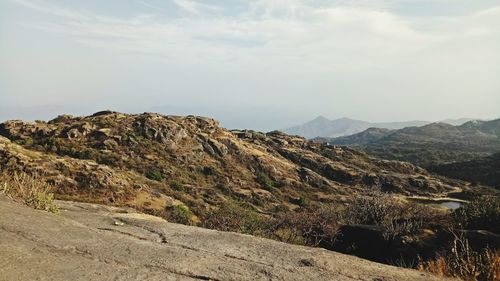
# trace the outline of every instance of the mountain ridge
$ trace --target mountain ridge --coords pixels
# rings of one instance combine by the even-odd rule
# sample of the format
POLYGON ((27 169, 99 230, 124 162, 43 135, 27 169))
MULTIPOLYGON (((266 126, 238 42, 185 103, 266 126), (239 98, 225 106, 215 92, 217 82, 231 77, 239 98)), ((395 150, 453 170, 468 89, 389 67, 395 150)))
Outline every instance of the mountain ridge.
MULTIPOLYGON (((315 141, 328 143, 336 145, 344 145, 358 148, 379 158, 406 161, 425 167, 430 167, 434 171, 444 175, 471 181, 492 184, 486 175, 494 175, 494 169, 500 168, 494 165, 490 167, 492 171, 488 172, 484 170, 485 165, 480 163, 499 163, 487 157, 489 157, 500 151, 500 119, 486 121, 473 120, 458 126, 442 123, 433 123, 418 127, 408 127, 397 130, 371 128, 359 133, 348 136, 333 138, 316 138, 315 141), (478 178, 471 171, 474 163, 481 164, 483 178, 478 178), (458 167, 462 167, 470 172, 461 175, 458 167)), ((499 186, 498 179, 494 185, 499 186)))
POLYGON ((67 199, 100 202, 104 200, 124 204, 130 204, 139 197, 148 202, 142 208, 163 211, 168 202, 181 202, 185 205, 193 207, 195 214, 201 215, 214 206, 225 200, 243 200, 257 209, 268 210, 277 206, 294 208, 301 204, 300 200, 310 200, 314 202, 325 202, 342 201, 345 196, 377 188, 401 194, 443 195, 459 186, 466 187, 460 183, 434 177, 423 169, 404 162, 378 160, 355 150, 314 143, 301 137, 291 136, 275 131, 266 134, 254 131, 236 130, 230 131, 219 127, 217 121, 206 117, 186 116, 165 116, 153 113, 131 114, 103 111, 89 116, 77 117, 62 115, 48 122, 8 121, 0 124, 1 157, 0 166, 7 170, 42 171, 46 179, 61 187, 55 191, 57 195, 67 199), (159 198, 153 194, 163 194, 159 198))
MULTIPOLYGON (((321 115, 314 119, 303 124, 283 129, 284 132, 293 135, 298 135, 309 139, 317 137, 340 137, 358 133, 370 128, 400 129, 406 127, 421 126, 433 123, 431 122, 418 120, 393 122, 370 122, 343 117, 333 120, 331 120, 321 115)), ((463 118, 459 119, 447 119, 439 122, 448 123, 454 125, 458 125, 473 120, 469 118, 463 118)))

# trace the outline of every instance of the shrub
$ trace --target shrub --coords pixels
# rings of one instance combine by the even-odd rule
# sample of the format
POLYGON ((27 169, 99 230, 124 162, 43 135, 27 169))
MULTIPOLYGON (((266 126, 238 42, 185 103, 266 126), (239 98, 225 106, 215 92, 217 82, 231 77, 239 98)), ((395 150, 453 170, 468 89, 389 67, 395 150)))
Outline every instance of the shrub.
POLYGON ((462 237, 456 236, 448 252, 439 256, 433 260, 420 263, 417 268, 423 270, 433 273, 440 276, 457 277, 467 281, 481 281, 500 280, 500 252, 485 248, 481 251, 474 251, 470 246, 468 240, 462 237))
POLYGON ((170 180, 169 186, 173 189, 178 190, 176 191, 181 191, 185 192, 188 191, 188 190, 182 182, 176 180, 172 180, 171 182, 170 180))
POLYGON ((181 205, 175 205, 170 208, 170 211, 168 216, 168 220, 174 222, 183 224, 187 225, 191 225, 193 224, 193 220, 192 219, 193 215, 191 211, 185 206, 181 205))
POLYGON ((256 214, 257 213, 239 206, 234 202, 227 202, 218 209, 211 211, 207 214, 203 223, 204 227, 216 230, 237 232, 261 236, 266 236, 268 231, 268 226, 269 220, 256 214))
POLYGON ((298 205, 302 207, 306 207, 310 205, 310 201, 307 197, 303 196, 301 196, 298 201, 298 205))
MULTIPOLYGON (((343 213, 343 222, 347 224, 364 224, 381 226, 383 230, 383 234, 386 240, 397 238, 395 237, 411 234, 415 234, 421 230, 426 224, 429 225, 435 221, 438 215, 434 213, 428 208, 415 203, 409 203, 397 202, 392 196, 377 192, 369 196, 361 196, 356 198, 343 213)), ((440 221, 442 224, 444 221, 440 221)))
POLYGON ((273 233, 275 239, 289 243, 302 244, 310 246, 320 246, 327 247, 334 242, 339 226, 339 218, 338 214, 334 209, 325 207, 318 207, 320 208, 308 209, 301 209, 297 211, 290 211, 279 214, 271 223, 271 230, 273 233))
POLYGON ((399 207, 391 198, 381 193, 375 193, 371 196, 357 196, 344 212, 344 221, 348 224, 360 224, 383 225, 386 219, 388 219, 391 214, 395 212, 395 207, 399 207))
POLYGON ((148 172, 147 170, 146 177, 149 179, 156 181, 161 181, 163 180, 163 176, 162 175, 159 171, 155 170, 149 170, 148 172))
POLYGON ((34 176, 23 173, 15 173, 11 175, 7 174, 0 175, 1 180, 0 191, 11 198, 20 199, 27 205, 36 209, 48 211, 54 213, 59 213, 59 208, 54 202, 54 194, 49 192, 52 190, 52 186, 34 176))
POLYGON ((492 196, 483 196, 463 205, 454 212, 454 217, 459 227, 470 229, 475 229, 488 230, 496 233, 500 233, 500 198, 492 196))
POLYGON ((260 184, 263 188, 268 189, 268 190, 273 188, 274 186, 274 182, 264 173, 259 173, 256 178, 256 182, 260 184))

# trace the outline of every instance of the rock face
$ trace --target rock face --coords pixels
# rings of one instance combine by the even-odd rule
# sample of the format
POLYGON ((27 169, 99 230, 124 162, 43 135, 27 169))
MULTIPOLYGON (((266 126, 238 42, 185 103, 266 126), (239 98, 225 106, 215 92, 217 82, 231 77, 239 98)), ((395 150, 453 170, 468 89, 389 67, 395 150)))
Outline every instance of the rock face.
POLYGON ((169 223, 160 218, 142 214, 127 209, 91 204, 68 202, 57 202, 61 208, 61 215, 56 215, 31 209, 0 196, 0 280, 198 280, 365 280, 424 281, 443 280, 428 274, 370 262, 354 257, 319 249, 296 246, 234 233, 227 233, 169 223))
POLYGON ((192 116, 182 117, 148 113, 132 115, 103 110, 91 116, 79 117, 64 115, 47 122, 35 122, 9 121, 0 125, 0 169, 12 172, 20 170, 30 173, 36 173, 56 186, 55 194, 58 198, 130 206, 151 213, 163 212, 173 201, 190 207, 197 216, 227 200, 242 201, 262 213, 271 212, 276 208, 292 209, 299 206, 300 198, 305 198, 309 201, 326 203, 343 201, 354 193, 361 193, 375 189, 406 195, 440 196, 463 187, 461 182, 434 177, 422 168, 400 161, 381 161, 355 150, 311 142, 303 138, 278 132, 263 133, 251 131, 229 131, 220 127, 217 121, 209 118, 192 116))

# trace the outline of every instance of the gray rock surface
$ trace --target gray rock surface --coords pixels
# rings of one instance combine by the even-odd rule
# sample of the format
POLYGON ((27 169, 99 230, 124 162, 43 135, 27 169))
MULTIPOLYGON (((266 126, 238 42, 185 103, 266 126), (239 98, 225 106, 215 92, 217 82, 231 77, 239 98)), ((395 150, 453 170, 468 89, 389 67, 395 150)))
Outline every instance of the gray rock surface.
POLYGON ((392 280, 396 281, 413 280, 441 280, 426 273, 392 267, 321 249, 297 246, 235 233, 228 233, 169 223, 160 218, 137 213, 131 209, 110 207, 101 205, 58 201, 61 211, 59 215, 34 210, 0 196, 0 280, 207 280, 367 280, 371 281, 392 280))

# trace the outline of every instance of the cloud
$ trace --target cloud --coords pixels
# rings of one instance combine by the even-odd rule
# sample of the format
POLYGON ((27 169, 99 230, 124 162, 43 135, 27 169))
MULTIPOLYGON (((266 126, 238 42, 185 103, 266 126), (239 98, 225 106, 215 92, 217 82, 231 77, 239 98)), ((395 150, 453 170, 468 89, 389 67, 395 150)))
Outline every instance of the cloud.
MULTIPOLYGON (((384 107, 387 100, 399 101, 399 104, 424 103, 441 106, 461 95, 460 100, 475 93, 482 93, 483 100, 494 98, 500 89, 498 77, 500 73, 500 6, 495 4, 443 15, 402 13, 397 8, 403 5, 438 4, 459 5, 463 2, 447 0, 375 0, 330 1, 316 0, 264 0, 231 2, 235 7, 228 5, 216 6, 193 0, 174 0, 167 2, 137 0, 145 8, 131 16, 124 16, 110 11, 105 14, 42 0, 10 0, 22 7, 46 16, 22 21, 23 25, 42 32, 48 42, 52 38, 64 39, 98 52, 104 50, 106 54, 121 54, 128 59, 131 54, 145 55, 157 64, 163 64, 154 70, 175 73, 189 68, 187 82, 174 81, 178 88, 193 96, 192 100, 199 100, 203 103, 241 103, 293 105, 299 108, 307 105, 324 114, 332 106, 339 111, 348 109, 370 112, 371 107, 384 107), (358 106, 361 99, 366 102, 358 106)), ((401 116, 414 107, 399 106, 395 111, 401 116)), ((156 92, 166 87, 161 80, 155 87, 156 92)), ((149 84, 139 80, 140 85, 149 84)), ((417 116, 405 118, 425 118, 417 116)))
POLYGON ((206 11, 210 11, 211 12, 216 11, 220 11, 221 9, 220 7, 212 5, 209 5, 195 1, 191 0, 173 0, 173 1, 178 7, 187 12, 192 14, 199 15, 200 15, 206 11))
MULTIPOLYGON (((76 41, 89 46, 155 55, 166 61, 177 60, 186 63, 198 63, 200 59, 207 63, 220 63, 235 62, 266 65, 273 64, 300 65, 306 68, 352 70, 390 65, 422 52, 432 54, 432 47, 473 37, 478 38, 496 37, 494 44, 499 44, 498 37, 500 33, 496 27, 500 24, 500 6, 456 17, 406 18, 385 9, 369 7, 366 1, 350 1, 347 5, 340 1, 329 3, 306 0, 262 0, 250 2, 240 13, 228 16, 210 14, 222 8, 191 0, 173 0, 180 10, 187 13, 172 17, 139 14, 130 18, 120 18, 62 7, 40 0, 13 0, 20 5, 61 18, 56 22, 45 22, 27 23, 32 27, 47 32, 63 34, 76 41)), ((387 4, 395 1, 376 1, 387 4)))

